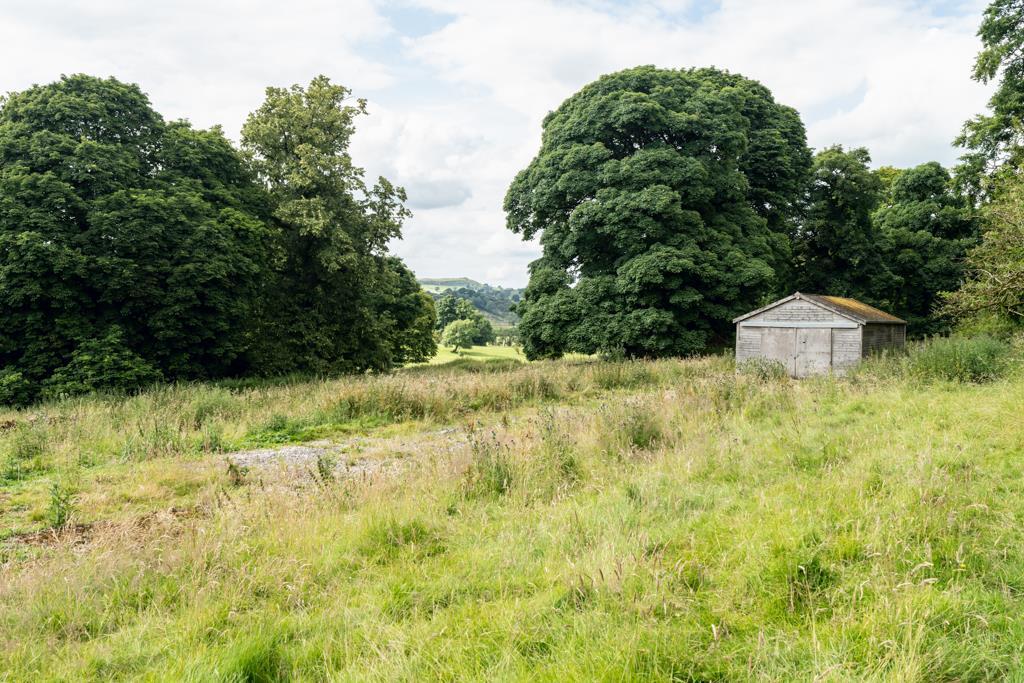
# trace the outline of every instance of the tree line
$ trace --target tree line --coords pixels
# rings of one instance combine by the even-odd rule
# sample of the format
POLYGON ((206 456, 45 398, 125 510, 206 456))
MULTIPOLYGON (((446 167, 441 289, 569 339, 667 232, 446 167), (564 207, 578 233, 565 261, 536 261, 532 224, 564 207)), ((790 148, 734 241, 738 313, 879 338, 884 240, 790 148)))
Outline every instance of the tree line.
POLYGON ((199 131, 184 121, 164 121, 137 85, 74 74, 0 99, 0 403, 26 403, 42 397, 69 395, 100 389, 130 389, 152 381, 295 373, 322 374, 383 370, 435 354, 433 304, 404 263, 387 252, 409 214, 404 191, 381 177, 371 185, 348 153, 357 118, 366 113, 366 103, 321 75, 305 87, 267 88, 265 102, 244 122, 240 149, 232 145, 219 127, 199 131))
POLYGON ((519 334, 529 358, 557 357, 567 352, 610 352, 636 356, 688 355, 729 343, 733 317, 796 290, 857 298, 907 319, 911 335, 940 334, 968 321, 1011 327, 1024 319, 1024 193, 1020 179, 1024 142, 1024 2, 997 0, 988 7, 979 34, 984 45, 973 74, 979 81, 1000 80, 988 113, 968 122, 957 141, 967 152, 952 171, 933 161, 909 169, 871 168, 868 149, 832 146, 812 154, 798 112, 777 102, 765 86, 743 76, 712 68, 674 70, 643 66, 604 76, 579 91, 544 119, 540 152, 514 179, 504 200, 508 228, 528 239, 539 237, 543 255, 531 264, 529 284, 518 307, 519 334))

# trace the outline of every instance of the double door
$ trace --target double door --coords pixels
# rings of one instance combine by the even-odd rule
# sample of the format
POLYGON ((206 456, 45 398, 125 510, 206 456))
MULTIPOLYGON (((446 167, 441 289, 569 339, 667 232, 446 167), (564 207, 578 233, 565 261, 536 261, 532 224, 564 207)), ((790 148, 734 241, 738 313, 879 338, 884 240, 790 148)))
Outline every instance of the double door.
POLYGON ((797 328, 769 327, 763 329, 761 352, 764 357, 780 361, 792 377, 805 377, 810 375, 827 373, 831 369, 832 345, 832 328, 797 328))

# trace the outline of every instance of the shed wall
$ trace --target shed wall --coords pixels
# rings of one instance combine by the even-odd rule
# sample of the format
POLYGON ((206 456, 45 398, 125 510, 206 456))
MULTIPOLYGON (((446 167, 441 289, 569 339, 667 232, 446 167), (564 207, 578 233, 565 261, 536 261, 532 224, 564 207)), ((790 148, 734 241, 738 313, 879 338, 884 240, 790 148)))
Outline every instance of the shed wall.
POLYGON ((742 322, 803 322, 848 322, 847 319, 815 304, 803 300, 795 299, 751 317, 742 322))
POLYGON ((881 352, 882 350, 902 347, 905 342, 905 335, 906 329, 905 325, 868 323, 863 329, 862 356, 865 357, 873 353, 881 352))
POLYGON ((739 362, 752 358, 760 356, 761 352, 761 328, 748 328, 737 325, 736 361, 739 362))
POLYGON ((843 374, 858 362, 862 355, 861 346, 863 326, 852 329, 832 329, 832 371, 838 374, 843 374))

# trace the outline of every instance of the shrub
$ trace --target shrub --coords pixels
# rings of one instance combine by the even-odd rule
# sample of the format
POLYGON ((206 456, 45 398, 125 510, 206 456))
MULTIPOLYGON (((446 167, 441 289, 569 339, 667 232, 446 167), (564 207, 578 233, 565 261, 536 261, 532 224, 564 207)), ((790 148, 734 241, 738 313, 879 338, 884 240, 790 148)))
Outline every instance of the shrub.
POLYGON ((24 377, 21 372, 15 371, 4 371, 0 373, 0 405, 5 405, 22 406, 31 402, 31 385, 24 377))
POLYGON ((953 337, 932 339, 917 346, 911 350, 907 359, 907 369, 911 376, 927 380, 944 380, 962 382, 983 382, 997 379, 1005 373, 1009 366, 1011 346, 1007 343, 989 336, 984 335, 975 337, 953 337))
POLYGON ((82 342, 74 352, 69 363, 55 371, 52 376, 43 383, 43 396, 49 398, 55 398, 80 395, 98 391, 129 392, 162 380, 161 372, 123 344, 121 330, 115 326, 110 328, 105 337, 82 342))
POLYGON ((780 361, 766 358, 756 357, 744 360, 737 365, 737 370, 740 374, 752 377, 760 381, 767 381, 780 380, 787 377, 788 373, 785 367, 780 361))
POLYGON ((52 483, 50 491, 50 501, 48 511, 48 517, 51 528, 60 529, 66 526, 69 522, 73 513, 74 507, 74 495, 71 489, 55 481, 52 483))

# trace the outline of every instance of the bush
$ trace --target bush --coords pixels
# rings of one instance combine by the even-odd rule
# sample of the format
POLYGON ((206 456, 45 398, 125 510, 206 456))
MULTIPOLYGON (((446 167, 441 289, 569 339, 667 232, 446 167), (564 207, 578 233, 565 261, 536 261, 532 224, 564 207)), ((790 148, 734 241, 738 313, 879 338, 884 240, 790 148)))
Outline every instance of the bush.
POLYGON ((124 345, 120 329, 113 326, 103 338, 82 342, 74 352, 69 363, 58 370, 43 383, 43 397, 55 398, 85 394, 97 391, 128 392, 162 380, 162 373, 124 345))
POLYGON ((13 371, 4 371, 0 373, 0 405, 23 406, 31 402, 32 396, 31 385, 24 377, 21 372, 13 371))
POLYGON ((737 370, 740 374, 752 377, 758 380, 763 381, 780 380, 787 377, 788 373, 785 367, 780 361, 766 358, 754 357, 740 362, 737 366, 737 370))
POLYGON ((1005 374, 1010 364, 1011 347, 1008 343, 989 336, 965 337, 956 336, 945 338, 936 338, 920 344, 911 350, 907 359, 907 369, 911 376, 928 380, 944 380, 962 382, 982 382, 994 380, 1005 374))

